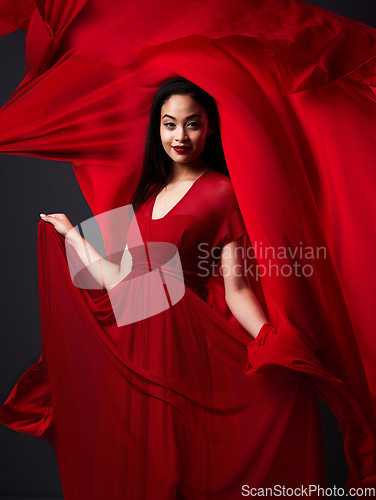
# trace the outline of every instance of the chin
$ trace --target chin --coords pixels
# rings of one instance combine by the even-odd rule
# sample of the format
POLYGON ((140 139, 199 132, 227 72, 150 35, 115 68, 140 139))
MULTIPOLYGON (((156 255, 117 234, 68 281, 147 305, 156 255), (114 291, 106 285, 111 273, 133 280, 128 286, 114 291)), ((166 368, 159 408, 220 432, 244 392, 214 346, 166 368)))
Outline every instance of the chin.
POLYGON ((176 163, 187 163, 192 161, 196 158, 193 158, 189 155, 184 155, 186 156, 176 154, 169 157, 176 163))

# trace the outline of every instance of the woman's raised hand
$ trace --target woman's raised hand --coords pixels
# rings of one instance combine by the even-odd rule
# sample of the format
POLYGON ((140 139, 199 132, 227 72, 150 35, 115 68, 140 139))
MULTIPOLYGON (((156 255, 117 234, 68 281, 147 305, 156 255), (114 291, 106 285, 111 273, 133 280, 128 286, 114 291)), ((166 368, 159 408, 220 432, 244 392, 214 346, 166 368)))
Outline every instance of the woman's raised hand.
POLYGON ((71 245, 86 268, 101 287, 109 290, 115 286, 130 272, 129 267, 129 252, 125 250, 124 253, 126 258, 123 257, 124 263, 123 267, 109 261, 99 253, 88 241, 84 239, 71 223, 65 214, 59 213, 50 214, 48 215, 41 213, 40 216, 42 220, 53 225, 57 232, 67 239, 65 240, 71 245))
POLYGON ((40 216, 42 220, 50 223, 54 226, 57 232, 66 238, 67 233, 74 228, 74 227, 66 216, 65 214, 59 213, 50 214, 48 215, 41 213, 40 216))

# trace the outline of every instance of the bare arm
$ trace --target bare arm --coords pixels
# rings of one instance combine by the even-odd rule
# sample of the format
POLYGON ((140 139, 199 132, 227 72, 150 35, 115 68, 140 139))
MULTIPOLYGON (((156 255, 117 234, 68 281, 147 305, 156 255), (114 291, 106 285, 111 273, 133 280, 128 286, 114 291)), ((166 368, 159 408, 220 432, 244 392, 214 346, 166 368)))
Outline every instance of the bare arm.
POLYGON ((67 242, 72 246, 87 269, 92 276, 102 288, 109 290, 115 286, 131 271, 132 261, 131 255, 126 245, 122 257, 120 265, 115 264, 110 262, 99 254, 89 242, 83 238, 70 222, 68 218, 63 214, 51 214, 41 218, 45 221, 53 224, 56 230, 65 237, 67 242))
POLYGON ((108 290, 112 289, 115 286, 130 272, 132 264, 131 255, 126 244, 125 249, 123 253, 120 265, 115 264, 110 262, 99 254, 88 241, 83 238, 74 228, 67 235, 66 239, 72 246, 89 272, 98 283, 104 288, 108 290))
POLYGON ((223 247, 221 253, 221 262, 222 272, 224 279, 226 303, 234 316, 237 320, 250 334, 254 338, 256 338, 263 324, 268 321, 252 289, 249 285, 243 269, 243 259, 240 252, 235 252, 238 245, 237 241, 233 241, 223 247))

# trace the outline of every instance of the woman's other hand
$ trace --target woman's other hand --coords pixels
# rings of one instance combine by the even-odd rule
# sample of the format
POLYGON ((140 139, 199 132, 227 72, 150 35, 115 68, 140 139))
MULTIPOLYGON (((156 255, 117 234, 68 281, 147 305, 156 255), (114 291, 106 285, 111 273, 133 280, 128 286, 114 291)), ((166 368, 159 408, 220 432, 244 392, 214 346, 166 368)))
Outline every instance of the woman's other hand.
POLYGON ((40 216, 42 220, 50 223, 53 225, 58 233, 65 237, 74 227, 69 220, 65 214, 60 213, 48 214, 48 215, 41 213, 40 216))

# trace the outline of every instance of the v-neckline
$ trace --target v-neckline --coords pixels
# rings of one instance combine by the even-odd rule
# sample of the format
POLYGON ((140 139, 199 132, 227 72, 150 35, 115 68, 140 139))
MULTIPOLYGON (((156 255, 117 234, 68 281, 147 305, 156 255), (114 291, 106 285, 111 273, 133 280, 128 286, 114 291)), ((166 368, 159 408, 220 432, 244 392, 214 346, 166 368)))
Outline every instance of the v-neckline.
POLYGON ((154 219, 152 217, 154 208, 156 201, 158 195, 155 196, 152 205, 150 215, 150 221, 152 222, 156 222, 161 221, 171 214, 171 213, 182 201, 188 194, 192 189, 199 179, 200 179, 206 175, 211 169, 209 167, 207 170, 196 179, 184 194, 170 210, 162 217, 154 219))

